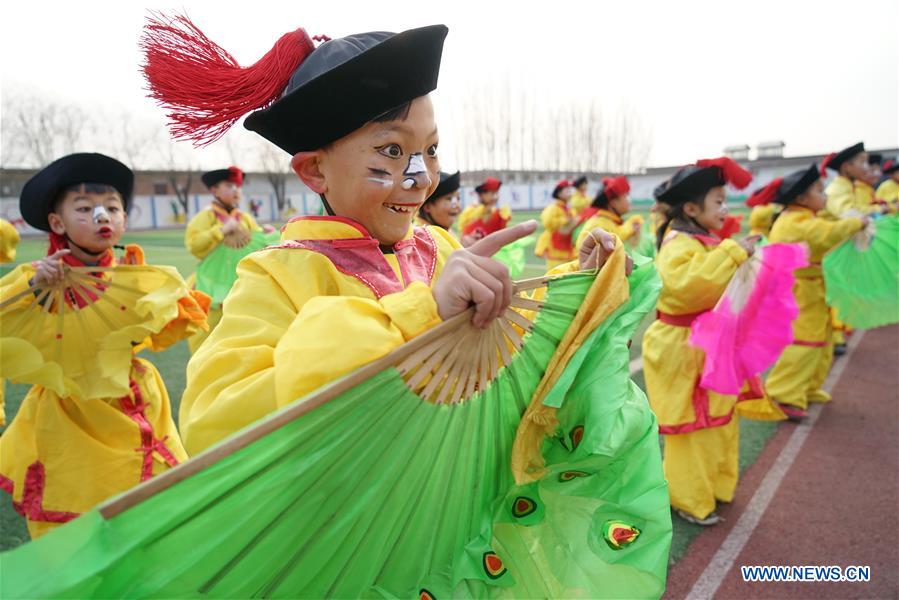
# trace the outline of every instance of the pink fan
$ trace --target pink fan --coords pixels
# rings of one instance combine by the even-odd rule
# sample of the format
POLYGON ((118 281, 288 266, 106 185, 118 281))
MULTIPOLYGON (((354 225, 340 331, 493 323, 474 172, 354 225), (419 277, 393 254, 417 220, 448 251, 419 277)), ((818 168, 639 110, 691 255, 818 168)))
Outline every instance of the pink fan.
POLYGON ((798 317, 799 311, 793 292, 795 269, 808 266, 808 251, 804 244, 771 244, 758 249, 752 258, 739 267, 714 309, 697 317, 691 326, 690 343, 704 350, 706 355, 700 386, 722 394, 738 394, 744 382, 773 365, 784 349, 793 341, 792 322, 798 317))

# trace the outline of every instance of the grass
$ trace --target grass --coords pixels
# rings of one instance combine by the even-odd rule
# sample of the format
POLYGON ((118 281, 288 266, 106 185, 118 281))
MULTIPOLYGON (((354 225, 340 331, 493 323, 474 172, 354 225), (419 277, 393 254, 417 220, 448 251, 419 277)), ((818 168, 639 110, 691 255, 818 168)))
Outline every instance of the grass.
MULTIPOLYGON (((139 243, 144 249, 148 263, 173 265, 186 277, 195 271, 197 262, 183 247, 183 229, 127 233, 124 243, 139 243)), ((183 341, 160 353, 143 352, 142 356, 153 362, 160 372, 168 390, 176 420, 181 398, 185 385, 185 370, 189 355, 187 343, 183 341)), ((740 466, 741 472, 754 462, 776 429, 776 423, 741 421, 740 466)), ((6 550, 26 542, 29 538, 22 518, 14 511, 8 494, 0 493, 0 550, 6 550)), ((679 560, 701 528, 674 517, 674 536, 671 552, 672 561, 679 560)), ((17 258, 18 262, 37 260, 46 254, 46 240, 42 237, 23 239, 19 244, 17 258)), ((29 387, 23 384, 13 384, 6 382, 6 413, 8 422, 12 421, 29 387)), ((655 316, 648 315, 635 334, 632 345, 632 356, 639 356, 643 333, 655 316)), ((531 254, 532 260, 528 261, 523 277, 539 276, 545 272, 544 262, 531 254)), ((540 216, 538 212, 518 212, 513 214, 513 223, 540 216)), ((644 388, 643 374, 641 370, 633 377, 637 384, 644 388)), ((5 274, 16 265, 0 265, 0 274, 5 274)))

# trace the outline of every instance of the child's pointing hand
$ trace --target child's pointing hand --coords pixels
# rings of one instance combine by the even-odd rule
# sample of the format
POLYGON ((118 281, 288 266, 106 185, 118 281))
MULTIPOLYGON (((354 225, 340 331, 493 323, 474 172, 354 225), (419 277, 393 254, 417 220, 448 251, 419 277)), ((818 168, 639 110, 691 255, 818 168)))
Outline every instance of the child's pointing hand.
POLYGON ((538 226, 533 220, 487 235, 467 248, 454 251, 449 257, 441 275, 434 286, 433 291, 440 317, 445 320, 475 305, 475 314, 471 322, 478 327, 484 328, 494 319, 501 315, 510 304, 512 295, 512 283, 506 266, 490 257, 506 245, 534 232, 538 226))
POLYGON ((56 252, 34 263, 35 269, 35 273, 32 279, 33 284, 42 287, 51 287, 61 282, 64 276, 63 262, 60 257, 71 253, 67 248, 56 252))

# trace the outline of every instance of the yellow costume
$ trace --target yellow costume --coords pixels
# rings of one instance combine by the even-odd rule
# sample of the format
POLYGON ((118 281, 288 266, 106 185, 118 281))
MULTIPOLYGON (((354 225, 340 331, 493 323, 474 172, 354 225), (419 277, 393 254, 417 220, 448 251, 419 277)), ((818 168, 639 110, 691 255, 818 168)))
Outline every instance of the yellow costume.
POLYGON ((575 215, 564 200, 556 200, 541 211, 541 221, 545 230, 539 235, 534 252, 537 256, 546 258, 548 269, 573 260, 577 255, 572 238, 572 232, 564 233, 560 230, 564 227, 570 225, 575 215))
MULTIPOLYGON (((20 238, 19 233, 13 225, 5 220, 0 219, 0 263, 6 263, 15 261, 17 245, 20 238)), ((5 381, 0 378, 0 427, 6 426, 5 407, 5 381)))
POLYGON ((825 192, 827 197, 826 210, 831 217, 839 219, 848 211, 856 211, 863 214, 878 212, 879 208, 870 202, 873 198, 869 198, 866 188, 871 188, 861 181, 854 182, 845 176, 839 175, 826 187, 825 192))
POLYGON ((621 216, 607 209, 599 209, 596 213, 585 222, 578 236, 576 244, 576 249, 580 249, 584 241, 595 228, 601 228, 606 231, 615 234, 624 242, 636 234, 635 227, 635 223, 642 223, 642 218, 637 215, 631 216, 627 220, 623 220, 621 216))
POLYGON ((740 264, 747 260, 748 254, 733 240, 718 241, 710 237, 670 231, 657 257, 656 265, 663 284, 658 303, 659 318, 646 331, 643 341, 643 362, 646 385, 651 406, 658 418, 660 433, 666 434, 663 464, 669 487, 672 506, 703 519, 715 510, 715 500, 731 501, 738 480, 738 423, 734 413, 737 397, 708 391, 698 386, 705 357, 704 352, 688 343, 691 322, 699 314, 714 307, 740 264))
POLYGON ((0 218, 0 263, 6 263, 15 261, 17 245, 20 239, 20 236, 16 228, 10 223, 0 218))
MULTIPOLYGON (((14 508, 26 518, 30 535, 35 538, 89 510, 102 501, 128 489, 187 458, 171 415, 170 402, 163 382, 154 366, 144 359, 132 357, 129 367, 113 377, 121 380, 121 390, 131 390, 121 397, 64 397, 47 387, 35 384, 24 398, 20 410, 0 440, 0 487, 12 495, 14 508)), ((170 312, 168 306, 149 307, 150 295, 140 299, 147 314, 173 315, 174 319, 157 323, 153 334, 134 350, 146 347, 157 350, 195 331, 204 321, 204 314, 194 300, 186 296, 170 312)), ((25 373, 28 377, 14 376, 25 383, 38 383, 58 364, 45 364, 40 352, 26 353, 17 351, 14 356, 5 355, 3 367, 11 372, 25 373)), ((0 296, 8 298, 28 289, 36 269, 25 263, 0 280, 0 296)), ((29 347, 18 338, 7 337, 4 342, 17 349, 29 347)), ((176 290, 167 295, 158 289, 153 297, 156 302, 169 301, 176 290)), ((128 254, 142 258, 139 248, 131 246, 128 254)), ((30 305, 34 298, 27 293, 19 302, 30 305)), ((142 264, 142 259, 131 264, 142 264)))
POLYGON ((760 235, 765 237, 769 236, 776 207, 775 205, 771 203, 752 207, 749 217, 749 222, 750 230, 749 235, 760 235))
POLYGON ((894 210, 899 204, 899 182, 891 178, 889 178, 878 186, 875 195, 876 201, 885 202, 894 210))
POLYGON ((569 201, 572 213, 577 216, 578 216, 588 207, 592 204, 592 199, 585 194, 582 193, 576 188, 569 201))
MULTIPOLYGON (((250 214, 234 209, 229 213, 215 203, 204 209, 191 219, 186 229, 185 238, 185 244, 188 250, 196 257, 201 260, 217 248, 224 238, 221 227, 230 219, 237 219, 243 228, 249 232, 262 231, 262 229, 250 214)), ((205 331, 200 331, 188 340, 189 349, 193 354, 206 338, 221 320, 222 310, 220 306, 212 306, 209 311, 208 320, 209 329, 205 331)), ((194 280, 192 275, 188 282, 192 284, 194 280)))
POLYGON ((495 205, 489 208, 481 203, 476 203, 465 208, 459 216, 458 221, 458 228, 462 235, 476 235, 482 237, 505 228, 511 217, 511 209, 507 206, 498 207, 495 205))
POLYGON ((824 255, 863 227, 862 221, 857 218, 848 218, 837 221, 818 217, 810 210, 799 206, 791 206, 785 210, 772 227, 770 241, 788 243, 805 242, 810 250, 810 266, 796 271, 794 290, 800 313, 793 325, 794 341, 781 355, 766 382, 766 392, 776 401, 806 409, 809 401, 826 401, 830 398, 821 388, 832 362, 832 344, 830 313, 825 301, 825 288, 821 266, 824 255))
POLYGON ((387 353, 440 322, 431 289, 450 254, 460 244, 441 227, 413 228, 392 254, 382 254, 376 241, 356 222, 338 217, 297 218, 284 227, 281 246, 256 252, 243 260, 221 324, 189 362, 186 387, 180 410, 180 425, 185 446, 193 455, 243 427, 387 353), (354 248, 334 248, 333 240, 356 240, 354 248))

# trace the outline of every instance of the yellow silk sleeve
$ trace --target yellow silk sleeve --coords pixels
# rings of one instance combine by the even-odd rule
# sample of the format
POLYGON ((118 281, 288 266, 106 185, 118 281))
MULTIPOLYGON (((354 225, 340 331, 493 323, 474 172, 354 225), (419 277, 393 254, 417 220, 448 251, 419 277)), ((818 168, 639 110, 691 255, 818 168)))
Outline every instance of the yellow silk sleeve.
POLYGON ((458 221, 458 229, 463 232, 467 225, 473 220, 479 218, 483 209, 482 205, 477 204, 475 205, 471 205, 465 208, 460 215, 458 221))
POLYGON ((541 214, 541 221, 546 231, 552 232, 557 231, 569 223, 570 215, 567 211, 556 204, 552 204, 544 209, 541 214))
POLYGON ((262 231, 262 227, 258 225, 258 224, 254 217, 250 213, 241 212, 241 217, 242 223, 249 231, 253 232, 262 231))
POLYGON ((180 421, 184 443, 190 453, 196 453, 281 407, 379 357, 440 322, 435 301, 429 287, 419 282, 413 283, 404 290, 376 300, 344 295, 326 271, 328 262, 322 257, 312 256, 303 269, 302 298, 295 287, 290 293, 286 288, 297 278, 291 267, 295 263, 266 259, 267 251, 241 261, 238 270, 238 279, 226 303, 222 321, 193 357, 188 366, 188 381, 181 406, 180 421))
POLYGON ((663 296, 659 304, 661 310, 675 314, 688 314, 712 308, 720 298, 738 266, 747 260, 748 256, 745 250, 732 240, 724 240, 716 247, 709 249, 704 248, 701 243, 686 235, 679 234, 664 244, 657 258, 658 271, 663 283, 663 296))
POLYGON ((863 228, 863 223, 860 218, 852 217, 835 221, 820 219, 808 219, 796 224, 804 230, 796 237, 808 243, 813 260, 822 256, 863 228))
POLYGON ((186 229, 185 238, 186 248, 196 257, 200 259, 204 258, 215 249, 224 237, 221 229, 221 225, 211 210, 203 210, 191 219, 186 229))
POLYGON ((16 228, 10 223, 0 218, 0 263, 5 263, 14 261, 16 256, 17 246, 20 236, 16 228))

